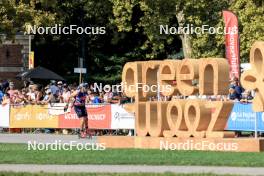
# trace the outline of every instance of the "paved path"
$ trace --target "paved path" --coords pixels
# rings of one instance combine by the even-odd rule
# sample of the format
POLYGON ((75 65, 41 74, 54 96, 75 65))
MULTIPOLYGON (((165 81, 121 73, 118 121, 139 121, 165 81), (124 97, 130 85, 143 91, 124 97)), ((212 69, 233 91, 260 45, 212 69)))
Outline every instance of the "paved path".
POLYGON ((27 144, 29 142, 34 143, 32 142, 36 141, 36 143, 53 143, 60 140, 60 143, 68 143, 71 141, 77 141, 80 143, 84 143, 84 144, 88 142, 91 143, 96 141, 96 137, 93 137, 93 139, 78 139, 78 136, 76 135, 65 135, 47 134, 0 134, 0 143, 25 143, 27 144))
POLYGON ((57 173, 76 173, 80 172, 91 173, 134 173, 138 172, 151 173, 162 173, 166 172, 177 173, 202 173, 225 174, 248 175, 264 175, 264 168, 257 168, 235 167, 217 167, 195 166, 146 166, 124 165, 39 165, 17 164, 0 164, 0 171, 26 172, 34 173, 44 171, 42 172, 57 173))

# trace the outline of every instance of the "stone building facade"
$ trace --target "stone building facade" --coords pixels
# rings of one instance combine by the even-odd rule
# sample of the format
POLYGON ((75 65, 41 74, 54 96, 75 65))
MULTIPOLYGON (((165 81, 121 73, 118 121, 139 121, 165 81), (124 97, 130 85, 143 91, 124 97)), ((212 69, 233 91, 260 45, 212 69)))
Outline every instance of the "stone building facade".
POLYGON ((6 40, 2 34, 1 40, 2 38, 2 44, 0 44, 0 80, 11 80, 16 81, 16 75, 25 70, 28 68, 29 38, 28 36, 21 34, 22 35, 19 34, 14 37, 14 40, 10 41, 11 40, 6 40))

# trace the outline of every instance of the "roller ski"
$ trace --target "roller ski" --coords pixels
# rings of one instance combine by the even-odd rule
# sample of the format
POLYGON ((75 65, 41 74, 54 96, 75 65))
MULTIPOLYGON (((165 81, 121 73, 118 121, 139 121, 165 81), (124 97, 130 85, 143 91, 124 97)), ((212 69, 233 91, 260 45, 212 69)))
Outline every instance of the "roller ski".
POLYGON ((83 130, 78 133, 78 138, 81 139, 91 139, 96 135, 94 133, 89 130, 83 130))

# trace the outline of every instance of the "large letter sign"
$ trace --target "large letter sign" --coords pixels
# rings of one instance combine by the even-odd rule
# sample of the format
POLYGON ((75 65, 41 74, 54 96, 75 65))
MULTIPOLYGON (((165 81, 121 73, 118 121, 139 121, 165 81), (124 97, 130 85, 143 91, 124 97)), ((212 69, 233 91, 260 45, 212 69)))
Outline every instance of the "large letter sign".
POLYGON ((229 69, 227 60, 223 58, 210 58, 206 59, 185 59, 181 61, 172 61, 168 60, 162 61, 130 62, 125 65, 122 76, 125 87, 125 94, 135 98, 136 130, 138 136, 169 137, 177 136, 178 137, 219 137, 232 136, 233 132, 224 132, 225 125, 228 119, 228 116, 233 107, 233 103, 221 101, 209 102, 205 100, 186 100, 178 99, 170 101, 149 101, 150 97, 157 95, 157 92, 150 92, 153 86, 158 87, 162 94, 169 96, 177 95, 190 96, 199 93, 205 95, 221 95, 228 94, 229 76, 228 78, 229 69), (195 81, 200 83, 195 85, 195 81), (211 112, 214 108, 214 113, 211 112))
MULTIPOLYGON (((151 99, 159 93, 152 90, 158 90, 163 96, 184 96, 186 97, 194 95, 227 95, 229 87, 229 65, 227 59, 223 58, 203 58, 201 59, 167 60, 161 61, 150 61, 128 62, 124 67, 122 75, 122 84, 125 86, 124 91, 126 95, 135 99, 134 108, 136 119, 136 132, 137 136, 168 137, 191 137, 202 138, 215 137, 219 138, 230 137, 234 137, 234 133, 225 131, 226 124, 234 103, 230 101, 211 101, 200 99, 173 99, 170 101, 154 101, 151 99), (157 89, 153 89, 150 87, 157 87, 157 89)), ((253 102, 254 111, 264 111, 264 84, 263 80, 264 76, 264 42, 256 42, 253 46, 250 53, 250 61, 252 65, 252 69, 245 72, 242 76, 242 84, 246 89, 256 90, 256 96, 253 102)))

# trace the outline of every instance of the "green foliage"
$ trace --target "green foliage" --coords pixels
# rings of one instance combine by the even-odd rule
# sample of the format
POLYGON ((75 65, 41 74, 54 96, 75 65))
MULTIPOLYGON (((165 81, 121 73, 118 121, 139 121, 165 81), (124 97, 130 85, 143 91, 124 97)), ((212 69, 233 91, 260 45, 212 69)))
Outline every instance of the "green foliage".
POLYGON ((160 35, 159 26, 162 25, 171 24, 172 20, 176 26, 175 19, 175 5, 174 0, 154 0, 156 1, 148 0, 141 1, 135 0, 131 1, 117 0, 113 0, 114 4, 113 9, 115 19, 111 21, 118 27, 118 31, 125 32, 134 32, 142 34, 145 36, 142 41, 141 45, 138 49, 145 53, 144 56, 145 58, 154 59, 164 56, 166 57, 167 55, 168 46, 172 44, 175 38, 178 39, 177 37, 168 35, 160 35))
POLYGON ((65 27, 74 24, 81 26, 106 26, 106 35, 35 35, 32 48, 35 52, 36 60, 36 65, 41 65, 57 72, 66 77, 75 77, 72 72, 73 67, 77 67, 78 57, 84 57, 88 73, 86 78, 88 81, 115 82, 120 81, 121 74, 123 65, 129 61, 155 59, 164 59, 168 58, 179 59, 186 57, 186 45, 189 50, 192 58, 211 57, 225 57, 225 46, 224 35, 218 34, 212 35, 207 33, 186 35, 179 34, 173 35, 160 34, 160 25, 167 25, 170 27, 186 26, 187 24, 199 27, 203 25, 207 25, 211 27, 224 27, 223 18, 221 13, 223 9, 228 9, 237 14, 239 21, 240 43, 241 58, 243 62, 247 62, 249 58, 249 50, 254 41, 259 40, 264 40, 264 20, 263 16, 264 12, 264 4, 262 0, 212 0, 210 1, 204 0, 119 0, 14 0, 2 0, 0 7, 0 34, 6 34, 9 38, 18 32, 24 32, 26 25, 50 26, 56 24, 60 24, 65 27))
POLYGON ((131 22, 132 18, 133 10, 134 6, 138 4, 139 0, 133 0, 129 1, 125 0, 111 0, 111 1, 113 4, 113 14, 115 18, 111 20, 111 22, 116 24, 117 27, 119 32, 121 31, 125 31, 128 32, 132 30, 131 22))
POLYGON ((254 42, 260 40, 264 41, 264 2, 260 0, 236 0, 231 4, 230 8, 238 17, 239 21, 240 43, 241 61, 244 62, 249 62, 249 52, 251 47, 254 42))
POLYGON ((0 33, 3 33, 10 37, 14 36, 17 32, 25 32, 26 26, 27 25, 46 25, 51 24, 54 22, 55 18, 55 14, 41 9, 37 9, 36 5, 40 6, 45 2, 30 0, 26 1, 18 0, 3 0, 1 5, 0 8, 0 33))
MULTIPOLYGON (((203 25, 207 25, 211 27, 217 28, 222 19, 221 12, 228 7, 228 0, 224 0, 220 1, 216 0, 212 0, 209 4, 208 1, 204 1, 200 3, 191 4, 189 8, 186 7, 186 14, 188 14, 187 18, 186 19, 187 23, 194 24, 194 26, 200 27, 203 25)), ((224 57, 224 51, 222 46, 218 43, 219 39, 222 43, 225 35, 219 34, 211 34, 207 32, 203 33, 205 34, 193 34, 191 39, 193 52, 193 57, 197 58, 208 57, 224 57)))

